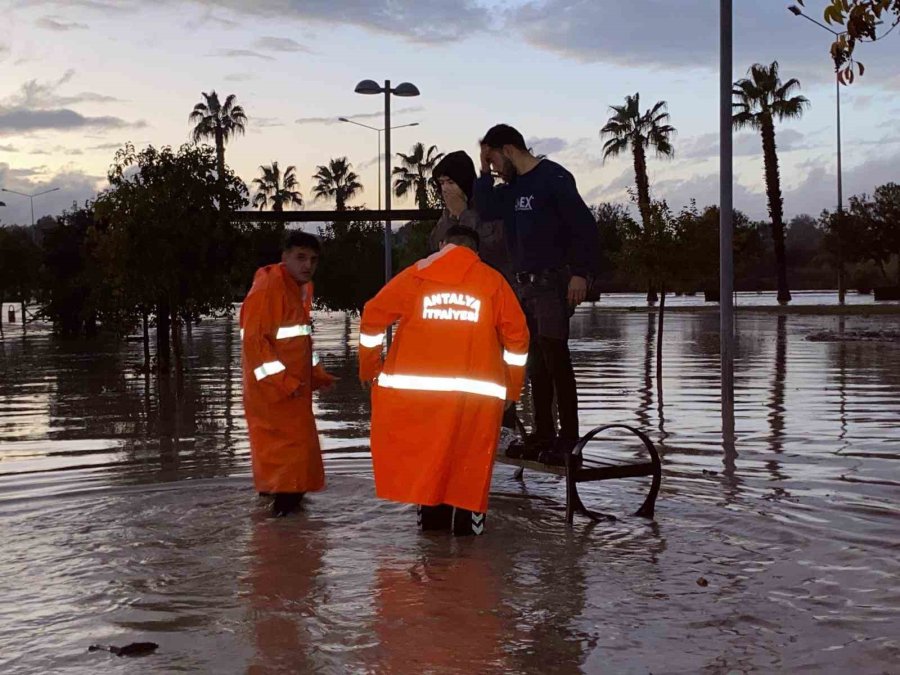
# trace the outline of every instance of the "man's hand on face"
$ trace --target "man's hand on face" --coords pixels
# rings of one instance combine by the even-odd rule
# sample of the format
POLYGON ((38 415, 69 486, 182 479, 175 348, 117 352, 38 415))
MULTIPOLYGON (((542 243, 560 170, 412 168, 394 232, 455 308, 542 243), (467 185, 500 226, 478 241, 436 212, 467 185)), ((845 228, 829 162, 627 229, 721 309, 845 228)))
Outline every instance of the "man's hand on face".
POLYGON ((572 276, 569 283, 567 297, 568 301, 571 306, 576 306, 583 302, 585 299, 587 291, 587 282, 585 278, 578 276, 572 276))
POLYGON ((490 158, 491 148, 484 144, 481 144, 480 160, 481 164, 481 172, 484 174, 489 174, 491 171, 491 163, 490 158))
POLYGON ((458 218, 467 207, 468 203, 467 197, 461 188, 455 182, 446 182, 442 184, 442 193, 445 205, 453 216, 458 218))

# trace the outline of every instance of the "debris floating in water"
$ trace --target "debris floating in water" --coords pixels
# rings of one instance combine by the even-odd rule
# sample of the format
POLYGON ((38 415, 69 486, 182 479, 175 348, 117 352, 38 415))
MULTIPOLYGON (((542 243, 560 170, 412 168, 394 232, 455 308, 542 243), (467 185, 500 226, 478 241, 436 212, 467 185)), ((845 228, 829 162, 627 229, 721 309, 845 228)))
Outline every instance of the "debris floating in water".
POLYGON ((700 576, 697 580, 697 584, 702 587, 707 587, 709 584, 708 580, 704 577, 700 576))
POLYGON ((900 342, 900 332, 888 330, 869 330, 847 331, 842 332, 829 330, 825 330, 809 334, 805 339, 812 342, 878 342, 882 341, 895 342, 900 342))
POLYGON ((88 649, 89 652, 100 651, 107 651, 115 655, 122 657, 132 657, 150 655, 158 649, 159 645, 153 642, 134 642, 121 647, 100 645, 91 645, 88 649))

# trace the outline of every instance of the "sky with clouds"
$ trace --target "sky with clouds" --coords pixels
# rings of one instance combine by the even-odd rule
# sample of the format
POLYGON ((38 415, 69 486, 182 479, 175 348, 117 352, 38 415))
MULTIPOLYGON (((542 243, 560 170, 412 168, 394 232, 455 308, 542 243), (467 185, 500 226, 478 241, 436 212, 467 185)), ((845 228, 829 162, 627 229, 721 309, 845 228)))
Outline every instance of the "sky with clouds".
MULTIPOLYGON (((304 197, 318 209, 332 206, 311 201, 312 173, 331 157, 348 156, 366 187, 357 204, 376 205, 377 140, 375 132, 336 121, 341 116, 381 127, 383 99, 353 94, 359 79, 411 81, 423 92, 419 98, 394 99, 392 125, 419 124, 393 132, 394 151, 408 151, 415 141, 477 153, 477 140, 491 124, 502 121, 516 125, 536 149, 571 169, 587 201, 626 201, 634 176, 628 156, 603 163, 599 134, 612 105, 639 91, 644 107, 665 99, 677 131, 675 160, 649 160, 653 193, 677 209, 695 198, 701 206, 717 201, 718 103, 718 0, 171 0, 0 0, 0 186, 25 192, 60 187, 58 191, 35 200, 36 215, 53 214, 102 190, 114 152, 125 142, 175 146, 189 141, 188 115, 204 90, 236 95, 249 117, 247 134, 228 145, 226 160, 249 185, 263 163, 296 164, 304 197)), ((816 213, 835 204, 834 80, 828 55, 829 34, 787 11, 788 0, 738 0, 735 4, 735 77, 741 77, 752 63, 778 60, 784 77, 798 77, 812 105, 802 119, 778 126, 786 214, 816 213)), ((871 190, 879 183, 900 179, 900 34, 860 49, 859 58, 867 65, 866 77, 842 91, 845 195, 871 190)), ((760 140, 744 131, 735 136, 735 205, 757 218, 765 215, 760 140)), ((29 222, 28 200, 3 193, 0 222, 29 222)), ((818 17, 825 0, 808 0, 809 11, 818 17)))

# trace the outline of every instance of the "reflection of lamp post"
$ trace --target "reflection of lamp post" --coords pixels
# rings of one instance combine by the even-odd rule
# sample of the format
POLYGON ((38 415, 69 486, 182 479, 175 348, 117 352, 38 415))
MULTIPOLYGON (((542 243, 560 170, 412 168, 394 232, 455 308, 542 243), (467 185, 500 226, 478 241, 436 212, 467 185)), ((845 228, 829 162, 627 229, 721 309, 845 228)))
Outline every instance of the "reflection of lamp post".
POLYGON ((384 124, 383 128, 385 135, 385 186, 384 190, 386 215, 385 226, 385 284, 389 281, 392 275, 392 226, 390 214, 391 208, 391 190, 390 179, 391 171, 390 96, 412 97, 420 94, 418 88, 413 84, 405 82, 392 89, 390 85, 390 80, 386 80, 383 87, 373 80, 363 80, 356 85, 355 93, 370 95, 384 94, 385 102, 384 124))
MULTIPOLYGON (((34 207, 33 202, 34 198, 52 192, 59 190, 61 188, 54 188, 33 194, 24 193, 4 188, 0 188, 0 191, 15 194, 29 198, 31 202, 31 223, 34 227, 34 207)), ((1 203, 0 203, 0 205, 6 205, 1 203)))
MULTIPOLYGON (((839 303, 844 305, 846 292, 845 283, 843 252, 843 236, 844 222, 842 188, 842 167, 841 134, 840 89, 839 73, 836 60, 835 66, 836 106, 837 148, 837 195, 838 203, 837 207, 838 247, 838 269, 839 303)), ((791 5, 787 9, 796 16, 800 16, 837 37, 845 33, 837 31, 805 14, 797 5, 791 5)))
MULTIPOLYGON (((378 164, 381 164, 381 133, 384 129, 371 126, 343 117, 339 117, 338 120, 342 122, 349 123, 372 130, 377 131, 378 141, 378 164)), ((381 210, 381 169, 379 166, 377 171, 378 189, 378 209, 381 210)), ((419 122, 415 122, 391 127, 391 129, 396 129, 408 127, 418 126, 419 122)), ((389 176, 385 179, 389 181, 389 176)))

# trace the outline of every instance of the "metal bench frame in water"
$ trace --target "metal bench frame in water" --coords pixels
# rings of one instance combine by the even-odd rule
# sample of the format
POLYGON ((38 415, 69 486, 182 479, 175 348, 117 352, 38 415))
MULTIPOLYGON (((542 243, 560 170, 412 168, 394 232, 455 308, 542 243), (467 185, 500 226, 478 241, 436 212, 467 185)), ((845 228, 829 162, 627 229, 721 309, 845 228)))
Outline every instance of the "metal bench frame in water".
POLYGON ((646 476, 653 476, 650 489, 643 503, 634 515, 653 519, 655 510, 655 504, 661 483, 661 462, 657 449, 647 435, 639 430, 624 424, 610 424, 597 427, 582 437, 566 460, 566 466, 557 466, 547 465, 536 461, 507 457, 498 453, 496 462, 519 467, 515 477, 521 479, 526 468, 535 471, 563 476, 566 480, 566 523, 572 525, 575 511, 593 520, 600 520, 608 517, 589 510, 584 505, 578 493, 577 487, 578 483, 646 476), (584 448, 588 442, 609 429, 625 429, 640 439, 650 458, 650 462, 616 465, 602 464, 586 460, 583 454, 584 448), (572 457, 581 457, 582 465, 576 468, 577 463, 572 457))

